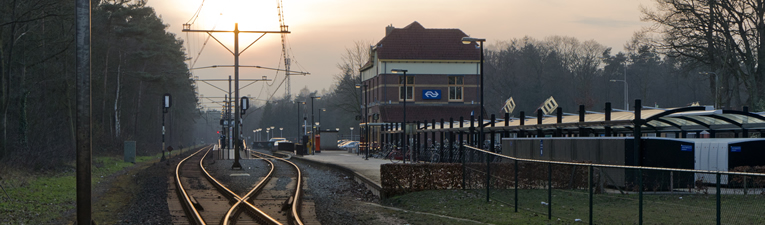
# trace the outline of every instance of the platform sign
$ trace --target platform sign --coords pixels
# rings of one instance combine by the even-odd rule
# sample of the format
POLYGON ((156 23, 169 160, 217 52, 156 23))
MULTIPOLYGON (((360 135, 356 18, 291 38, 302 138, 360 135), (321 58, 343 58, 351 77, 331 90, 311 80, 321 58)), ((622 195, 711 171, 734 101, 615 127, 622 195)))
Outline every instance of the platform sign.
POLYGON ((550 115, 554 110, 558 108, 559 105, 558 104, 554 99, 552 96, 549 98, 544 102, 540 105, 539 110, 540 108, 545 115, 550 115))
POLYGON ((441 90, 423 90, 422 93, 422 98, 425 100, 436 100, 441 99, 441 90))
POLYGON ((504 107, 503 105, 503 110, 507 113, 513 113, 514 109, 515 109, 516 105, 512 97, 510 97, 510 98, 506 100, 504 107))
POLYGON ((539 148, 540 150, 540 156, 543 156, 543 152, 544 146, 543 148, 544 144, 543 146, 543 140, 540 140, 539 148))

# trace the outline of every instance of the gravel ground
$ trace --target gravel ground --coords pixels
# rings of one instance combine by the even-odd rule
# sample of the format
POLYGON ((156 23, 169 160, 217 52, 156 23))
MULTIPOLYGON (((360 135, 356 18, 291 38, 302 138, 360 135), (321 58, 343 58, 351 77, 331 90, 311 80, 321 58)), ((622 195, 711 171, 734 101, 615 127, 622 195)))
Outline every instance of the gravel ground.
MULTIPOLYGON (((407 222, 399 219, 386 210, 373 206, 380 201, 362 185, 355 182, 352 178, 334 170, 296 160, 291 160, 300 167, 306 178, 307 188, 305 192, 304 201, 314 201, 317 218, 323 224, 406 224, 407 222)), ((121 212, 116 212, 115 218, 120 218, 118 224, 171 224, 172 220, 168 210, 166 199, 167 195, 167 180, 171 173, 170 167, 163 163, 156 163, 136 173, 131 182, 136 182, 132 190, 124 190, 133 193, 129 204, 121 212)), ((240 160, 244 170, 238 171, 231 171, 231 160, 216 160, 210 161, 205 165, 209 172, 237 193, 246 192, 267 173, 268 166, 261 160, 240 160), (247 173, 251 176, 230 176, 231 173, 247 173)), ((172 164, 178 163, 179 158, 174 158, 172 164)), ((111 185, 119 185, 117 182, 111 185)))
POLYGON ((305 198, 314 200, 316 213, 317 217, 322 224, 406 224, 406 222, 390 215, 387 211, 368 203, 378 203, 379 199, 370 192, 364 185, 356 183, 352 178, 338 171, 308 163, 304 163, 298 160, 291 160, 298 165, 308 178, 306 182, 308 186, 305 198))
POLYGON ((253 186, 259 182, 262 178, 266 176, 270 169, 267 163, 261 159, 240 159, 240 165, 242 166, 242 170, 232 170, 231 167, 233 163, 233 160, 213 160, 205 159, 205 167, 209 173, 228 188, 238 195, 242 196, 249 192, 253 186), (250 176, 230 176, 233 174, 247 174, 250 176))
POLYGON ((135 175, 134 180, 140 188, 133 196, 129 205, 120 215, 121 220, 119 224, 171 224, 172 220, 167 205, 167 176, 168 166, 164 163, 157 163, 145 169, 140 171, 135 175))

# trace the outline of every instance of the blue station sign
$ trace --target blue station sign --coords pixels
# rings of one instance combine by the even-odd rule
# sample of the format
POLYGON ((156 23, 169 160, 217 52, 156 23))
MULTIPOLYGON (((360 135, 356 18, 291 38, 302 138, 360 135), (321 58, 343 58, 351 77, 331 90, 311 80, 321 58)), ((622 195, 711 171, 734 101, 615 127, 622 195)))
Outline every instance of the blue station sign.
POLYGON ((423 90, 422 93, 422 98, 425 100, 436 100, 441 99, 441 90, 423 90))

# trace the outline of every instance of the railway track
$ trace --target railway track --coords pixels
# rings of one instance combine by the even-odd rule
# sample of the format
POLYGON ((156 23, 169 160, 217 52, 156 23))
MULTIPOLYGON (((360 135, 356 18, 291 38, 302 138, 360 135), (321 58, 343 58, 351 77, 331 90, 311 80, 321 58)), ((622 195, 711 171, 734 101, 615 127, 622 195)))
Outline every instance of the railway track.
POLYGON ((275 179, 270 179, 263 189, 255 196, 253 201, 255 206, 262 209, 269 215, 273 215, 276 220, 281 221, 295 221, 295 224, 304 224, 301 219, 294 220, 294 218, 300 218, 302 205, 302 188, 297 188, 303 186, 302 174, 298 166, 287 160, 261 152, 255 151, 250 151, 251 156, 264 159, 270 162, 275 171, 275 179))
POLYGON ((212 176, 204 167, 203 162, 212 149, 212 145, 201 149, 179 162, 175 171, 175 178, 176 192, 190 224, 304 224, 300 217, 301 195, 302 176, 298 167, 286 160, 279 160, 267 155, 256 155, 268 163, 269 172, 245 194, 240 196, 232 191, 212 176), (285 188, 278 188, 286 179, 294 180, 294 185, 283 185, 285 188), (290 189, 289 193, 284 193, 281 189, 290 189), (288 165, 292 166, 291 170, 288 165))

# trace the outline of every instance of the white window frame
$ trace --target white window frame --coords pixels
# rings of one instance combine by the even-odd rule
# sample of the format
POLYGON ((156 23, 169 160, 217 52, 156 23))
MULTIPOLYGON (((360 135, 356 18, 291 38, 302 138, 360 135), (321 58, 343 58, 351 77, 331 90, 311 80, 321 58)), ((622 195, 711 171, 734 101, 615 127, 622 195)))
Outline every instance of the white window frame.
POLYGON ((451 101, 464 101, 464 95, 465 91, 464 86, 464 76, 448 76, 448 82, 447 80, 448 88, 448 100, 451 101), (453 88, 455 93, 458 88, 460 90, 459 94, 459 98, 452 98, 453 88), (455 84, 453 84, 449 83, 453 77, 454 79, 455 77, 455 84), (462 78, 461 80, 462 82, 457 83, 457 78, 462 78))
MULTIPOLYGON (((407 101, 414 101, 414 93, 415 77, 413 76, 405 76, 409 79, 406 79, 412 82, 408 82, 406 86, 407 90, 407 101)), ((399 101, 403 101, 402 90, 404 86, 402 82, 403 76, 399 76, 399 86, 398 95, 399 101)))

